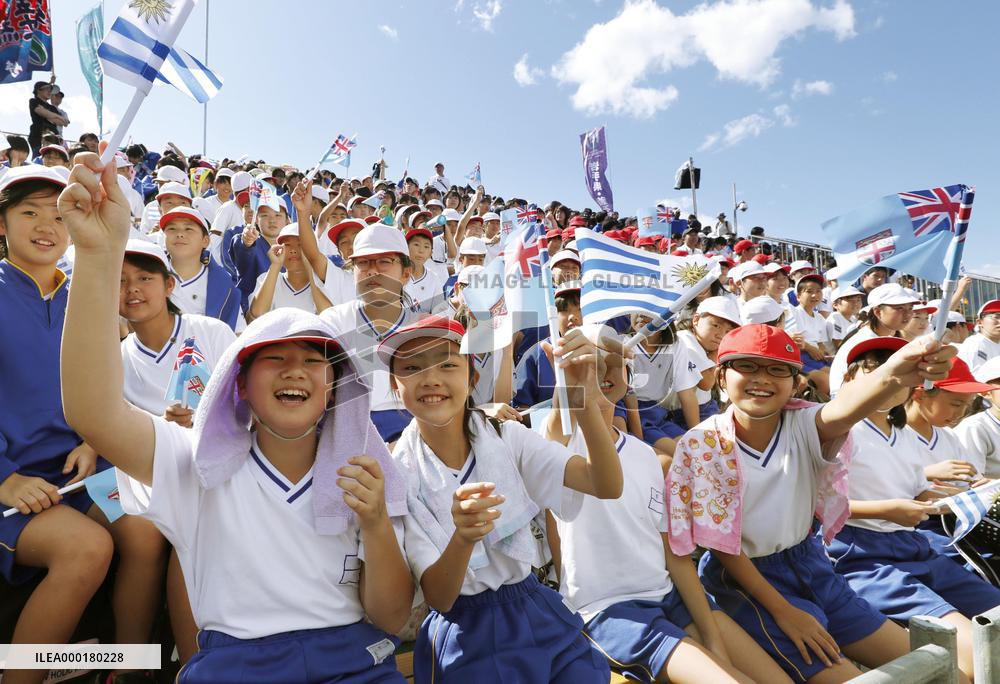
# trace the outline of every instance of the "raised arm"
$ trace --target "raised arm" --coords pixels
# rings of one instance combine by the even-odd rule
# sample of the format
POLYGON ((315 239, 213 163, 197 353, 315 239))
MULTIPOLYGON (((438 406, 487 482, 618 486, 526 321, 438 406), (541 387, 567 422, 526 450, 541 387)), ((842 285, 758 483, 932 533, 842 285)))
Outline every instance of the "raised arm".
POLYGON ((269 249, 268 254, 270 266, 258 292, 253 296, 247 316, 249 322, 270 311, 273 305, 274 291, 284 263, 285 254, 282 246, 276 244, 269 249))
POLYGON ((61 378, 64 413, 67 421, 86 442, 121 470, 145 484, 152 484, 154 446, 152 416, 126 403, 123 396, 123 368, 118 335, 119 281, 130 223, 129 204, 118 186, 114 164, 102 165, 96 153, 77 154, 67 187, 59 198, 59 209, 75 245, 76 257, 61 346, 61 378))
POLYGON ((322 283, 326 281, 327 269, 330 263, 326 256, 319 250, 317 238, 310 221, 310 215, 312 203, 312 181, 304 178, 292 192, 292 201, 299 219, 299 237, 301 250, 312 270, 322 283))
POLYGON ((484 189, 482 185, 479 185, 473 197, 469 202, 468 206, 458 223, 456 237, 456 242, 460 245, 465 236, 467 225, 469 221, 476 211, 484 193, 484 189))

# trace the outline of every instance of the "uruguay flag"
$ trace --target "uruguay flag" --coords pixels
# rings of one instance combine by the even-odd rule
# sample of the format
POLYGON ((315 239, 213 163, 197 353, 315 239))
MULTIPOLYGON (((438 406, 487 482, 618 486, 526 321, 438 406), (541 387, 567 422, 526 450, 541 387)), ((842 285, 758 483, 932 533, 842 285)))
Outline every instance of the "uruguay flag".
POLYGON ((581 309, 585 323, 603 323, 618 316, 637 313, 654 318, 670 316, 670 306, 712 272, 711 264, 702 254, 683 257, 656 254, 624 245, 588 229, 577 229, 575 236, 582 263, 582 276, 581 309))
POLYGON ((98 54, 104 73, 110 77, 133 86, 145 94, 150 91, 171 51, 172 46, 195 4, 195 0, 132 0, 125 4, 98 50, 98 54))
POLYGON ((957 273, 956 246, 963 241, 971 212, 972 192, 966 185, 958 184, 889 195, 868 205, 827 221, 821 227, 837 259, 836 278, 842 282, 851 282, 875 265, 897 270, 938 283, 943 283, 952 269, 957 273))
POLYGON ((223 83, 222 79, 191 55, 177 48, 172 48, 168 56, 157 75, 157 81, 173 86, 199 103, 203 104, 215 96, 221 88, 223 83))
POLYGON ((989 483, 947 498, 943 501, 956 516, 956 521, 952 543, 959 541, 978 524, 982 521, 991 507, 1000 497, 1000 480, 995 480, 989 483))

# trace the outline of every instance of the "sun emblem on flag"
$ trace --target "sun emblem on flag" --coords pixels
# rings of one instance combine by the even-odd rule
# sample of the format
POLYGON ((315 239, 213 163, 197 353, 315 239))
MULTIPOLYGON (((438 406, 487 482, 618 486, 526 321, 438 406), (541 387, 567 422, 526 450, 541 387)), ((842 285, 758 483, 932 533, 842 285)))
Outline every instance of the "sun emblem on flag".
POLYGON ((160 23, 167 20, 173 9, 170 0, 130 0, 129 7, 135 11, 142 20, 148 23, 153 22, 160 23))
POLYGON ((672 267, 672 274, 673 278, 686 286, 692 286, 696 284, 708 274, 709 269, 707 264, 695 263, 685 263, 672 267))

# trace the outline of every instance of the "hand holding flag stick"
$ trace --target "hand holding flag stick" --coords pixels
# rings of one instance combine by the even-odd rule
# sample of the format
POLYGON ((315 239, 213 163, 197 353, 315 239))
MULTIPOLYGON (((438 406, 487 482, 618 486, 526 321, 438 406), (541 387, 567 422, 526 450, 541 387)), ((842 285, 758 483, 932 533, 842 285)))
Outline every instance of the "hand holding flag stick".
MULTIPOLYGON (((555 304, 554 285, 549 261, 548 246, 544 231, 540 231, 538 242, 543 286, 546 292, 545 297, 547 315, 550 333, 554 342, 559 334, 559 323, 558 314, 555 304)), ((558 399, 561 428, 564 436, 569 438, 572 434, 572 423, 569 406, 567 386, 564 367, 559 363, 553 363, 556 381, 555 391, 558 399)), ((555 226, 547 221, 546 227, 551 228, 555 226)))
MULTIPOLYGON (((62 488, 58 489, 58 494, 61 496, 75 491, 85 486, 87 481, 83 480, 70 485, 68 485, 62 488)), ((2 518, 8 518, 21 512, 15 507, 4 510, 2 518)))

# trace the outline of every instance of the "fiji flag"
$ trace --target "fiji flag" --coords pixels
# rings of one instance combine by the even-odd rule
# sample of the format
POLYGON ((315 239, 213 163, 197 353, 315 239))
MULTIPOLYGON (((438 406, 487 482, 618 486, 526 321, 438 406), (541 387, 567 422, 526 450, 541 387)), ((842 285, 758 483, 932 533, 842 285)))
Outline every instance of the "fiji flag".
POLYGON ((196 409, 211 377, 211 372, 202 353, 195 343, 195 339, 191 337, 186 339, 178 353, 170 378, 165 398, 168 402, 179 403, 182 407, 196 409))
POLYGON ((84 484, 89 496, 105 515, 109 523, 113 523, 124 514, 120 501, 116 474, 118 469, 111 467, 85 479, 84 484))
POLYGON ((916 191, 896 193, 822 224, 822 229, 831 245, 837 261, 837 278, 843 282, 851 282, 875 265, 898 270, 939 283, 943 282, 952 270, 957 273, 958 265, 955 261, 956 246, 964 241, 971 210, 972 190, 966 186, 958 184, 916 191))
POLYGON ((952 543, 959 541, 978 524, 983 520, 987 513, 1000 497, 1000 480, 995 480, 987 484, 969 490, 943 500, 956 516, 956 521, 952 543))
POLYGON ((468 309, 469 319, 461 344, 461 354, 482 354, 500 350, 511 342, 513 335, 513 320, 505 298, 504 280, 505 264, 503 258, 496 258, 489 263, 482 272, 473 276, 469 284, 462 291, 462 297, 468 309))
POLYGON ((480 165, 478 161, 474 168, 470 173, 465 176, 466 179, 470 181, 477 186, 482 184, 480 165))
POLYGON ((504 294, 506 307, 514 317, 513 330, 517 330, 544 325, 547 320, 547 294, 542 275, 542 268, 548 260, 547 246, 544 239, 545 226, 535 221, 517 229, 509 236, 501 254, 504 263, 503 280, 504 294))
POLYGON ((251 208, 255 213, 261 205, 267 206, 276 211, 280 211, 281 206, 279 198, 275 187, 265 181, 255 179, 251 182, 250 191, 250 196, 251 208))
POLYGON ((334 163, 347 167, 350 165, 350 156, 351 152, 357 145, 356 134, 350 138, 340 133, 332 144, 328 156, 329 160, 334 163))
POLYGON ((671 305, 698 284, 712 272, 712 266, 706 257, 699 255, 681 257, 657 254, 624 245, 588 229, 577 229, 575 236, 582 263, 581 311, 585 323, 602 323, 618 316, 637 313, 653 318, 669 316, 671 305))
POLYGON ((656 208, 645 208, 637 209, 638 237, 670 237, 680 235, 687 229, 687 220, 674 219, 672 210, 666 207, 658 207, 656 208))

